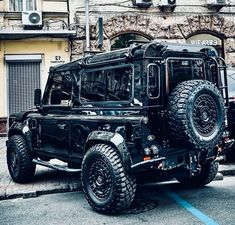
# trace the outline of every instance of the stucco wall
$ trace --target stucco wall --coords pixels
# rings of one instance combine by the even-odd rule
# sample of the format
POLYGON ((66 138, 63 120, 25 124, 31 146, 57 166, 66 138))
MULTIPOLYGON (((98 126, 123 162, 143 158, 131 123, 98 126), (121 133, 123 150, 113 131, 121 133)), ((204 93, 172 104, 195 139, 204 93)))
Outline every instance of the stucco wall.
POLYGON ((70 62, 70 54, 68 45, 68 41, 65 39, 57 39, 59 40, 54 39, 34 40, 30 40, 24 39, 26 40, 12 41, 1 41, 0 58, 0 98, 1 96, 0 105, 0 117, 7 117, 7 108, 6 110, 7 102, 7 73, 4 58, 4 54, 22 54, 20 55, 29 54, 42 54, 42 68, 41 87, 44 88, 46 83, 49 69, 49 67, 56 64, 53 59, 57 56, 61 56, 61 62, 70 62))

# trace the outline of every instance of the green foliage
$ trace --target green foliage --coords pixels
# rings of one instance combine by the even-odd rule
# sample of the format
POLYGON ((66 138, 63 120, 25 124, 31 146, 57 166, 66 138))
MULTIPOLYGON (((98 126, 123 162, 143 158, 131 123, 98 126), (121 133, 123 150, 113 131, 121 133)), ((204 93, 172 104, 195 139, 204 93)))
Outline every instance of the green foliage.
POLYGON ((114 42, 111 47, 112 48, 124 48, 129 46, 130 45, 129 42, 131 40, 135 40, 136 38, 134 34, 124 34, 116 38, 114 42))

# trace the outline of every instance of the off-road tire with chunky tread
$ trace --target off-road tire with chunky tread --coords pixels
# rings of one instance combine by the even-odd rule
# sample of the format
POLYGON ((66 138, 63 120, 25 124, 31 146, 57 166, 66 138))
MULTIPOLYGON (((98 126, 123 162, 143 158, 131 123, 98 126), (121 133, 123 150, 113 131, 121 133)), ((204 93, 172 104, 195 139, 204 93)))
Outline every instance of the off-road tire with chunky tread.
POLYGON ((205 185, 211 183, 209 182, 213 181, 218 171, 219 163, 216 161, 211 161, 207 162, 202 166, 200 175, 198 176, 193 177, 189 178, 178 178, 177 180, 181 183, 186 186, 195 187, 201 187, 205 185))
POLYGON ((9 172, 14 182, 21 183, 26 183, 30 181, 33 177, 35 172, 36 166, 32 161, 33 157, 31 152, 27 145, 26 141, 22 135, 13 135, 9 140, 7 146, 7 163, 9 172))
POLYGON ((223 132, 225 115, 224 104, 221 94, 217 87, 209 81, 203 80, 192 80, 188 81, 185 81, 179 84, 174 88, 169 97, 167 109, 169 139, 172 146, 182 146, 202 150, 206 150, 213 149, 221 140, 223 132))
POLYGON ((134 199, 136 188, 136 179, 130 174, 126 171, 124 167, 121 159, 119 154, 116 149, 106 144, 96 144, 89 149, 85 155, 83 160, 82 167, 81 175, 82 187, 85 194, 86 198, 91 206, 97 211, 106 214, 111 214, 119 212, 129 207, 134 199))

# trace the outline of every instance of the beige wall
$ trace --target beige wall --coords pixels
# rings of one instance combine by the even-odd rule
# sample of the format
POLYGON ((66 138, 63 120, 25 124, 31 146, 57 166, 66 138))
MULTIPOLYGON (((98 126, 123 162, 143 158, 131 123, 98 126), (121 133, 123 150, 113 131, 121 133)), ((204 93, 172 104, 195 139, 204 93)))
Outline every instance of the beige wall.
POLYGON ((0 41, 0 117, 4 117, 5 115, 5 101, 6 97, 5 88, 6 84, 4 83, 6 82, 4 68, 3 64, 4 56, 4 45, 3 41, 0 41))
POLYGON ((7 117, 7 109, 6 111, 7 103, 7 84, 6 65, 4 61, 4 55, 9 54, 22 54, 20 55, 29 54, 42 54, 42 69, 41 86, 42 90, 45 86, 48 74, 49 67, 56 65, 59 61, 64 62, 70 62, 70 55, 68 43, 67 39, 45 39, 43 40, 35 40, 5 41, 1 41, 0 58, 0 117, 7 117), (60 60, 56 62, 55 57, 59 55, 60 60))
POLYGON ((67 12, 67 4, 66 0, 65 2, 61 2, 54 0, 56 1, 43 1, 42 10, 44 12, 67 12))

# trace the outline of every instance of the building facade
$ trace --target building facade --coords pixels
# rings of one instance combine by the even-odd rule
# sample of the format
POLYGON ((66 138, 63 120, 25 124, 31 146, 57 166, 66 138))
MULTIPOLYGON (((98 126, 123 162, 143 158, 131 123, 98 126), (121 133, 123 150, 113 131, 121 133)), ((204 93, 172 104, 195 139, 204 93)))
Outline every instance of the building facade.
MULTIPOLYGON (((151 40, 155 39, 173 42, 210 45, 214 46, 218 51, 221 56, 225 58, 229 66, 235 66, 235 0, 197 0, 193 1, 179 0, 131 0, 127 1, 115 0, 105 1, 107 0, 89 0, 89 15, 91 46, 91 50, 99 51, 97 40, 98 27, 97 22, 99 17, 103 17, 104 46, 99 50, 105 51, 114 49, 129 36, 131 38, 143 40, 151 40)), ((77 24, 78 33, 77 37, 73 40, 72 51, 72 58, 75 59, 81 56, 86 47, 85 38, 85 25, 84 0, 80 1, 70 0, 71 10, 70 15, 77 24)))
POLYGON ((7 117, 12 113, 32 107, 33 105, 34 88, 44 88, 47 79, 49 67, 60 63, 69 62, 71 54, 70 43, 70 37, 75 35, 75 29, 70 25, 69 10, 69 5, 67 0, 0 0, 0 135, 6 134, 7 128, 7 117))

